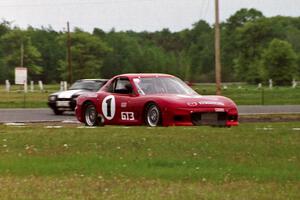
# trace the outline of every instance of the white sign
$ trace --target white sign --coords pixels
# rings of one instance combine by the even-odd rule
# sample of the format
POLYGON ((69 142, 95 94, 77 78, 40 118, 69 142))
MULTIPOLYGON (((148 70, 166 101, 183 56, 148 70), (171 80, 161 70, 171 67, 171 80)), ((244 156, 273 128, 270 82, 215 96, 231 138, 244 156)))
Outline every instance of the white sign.
POLYGON ((15 84, 23 84, 27 83, 27 68, 23 67, 16 67, 15 70, 15 84))

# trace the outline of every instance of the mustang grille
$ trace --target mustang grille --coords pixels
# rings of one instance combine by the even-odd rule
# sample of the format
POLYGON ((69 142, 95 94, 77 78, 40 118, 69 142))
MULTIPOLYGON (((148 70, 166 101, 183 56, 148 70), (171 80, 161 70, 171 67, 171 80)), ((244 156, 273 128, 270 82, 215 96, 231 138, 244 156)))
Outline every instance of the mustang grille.
POLYGON ((70 98, 57 98, 58 101, 70 101, 72 99, 70 98))

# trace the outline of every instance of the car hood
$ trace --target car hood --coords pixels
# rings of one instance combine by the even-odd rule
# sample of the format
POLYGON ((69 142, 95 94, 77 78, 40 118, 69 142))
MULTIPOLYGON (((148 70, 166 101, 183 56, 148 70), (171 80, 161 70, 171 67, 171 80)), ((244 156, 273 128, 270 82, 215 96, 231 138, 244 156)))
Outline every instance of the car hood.
POLYGON ((88 91, 82 90, 68 90, 66 91, 62 91, 51 94, 51 96, 54 95, 58 97, 59 98, 70 98, 74 95, 76 95, 74 94, 78 95, 82 94, 88 91))
POLYGON ((226 97, 220 96, 216 96, 210 95, 206 96, 198 95, 190 95, 170 94, 166 95, 162 94, 164 95, 157 95, 157 97, 159 97, 172 104, 177 106, 178 107, 186 108, 209 107, 218 107, 222 108, 229 107, 236 107, 235 103, 230 99, 226 97))

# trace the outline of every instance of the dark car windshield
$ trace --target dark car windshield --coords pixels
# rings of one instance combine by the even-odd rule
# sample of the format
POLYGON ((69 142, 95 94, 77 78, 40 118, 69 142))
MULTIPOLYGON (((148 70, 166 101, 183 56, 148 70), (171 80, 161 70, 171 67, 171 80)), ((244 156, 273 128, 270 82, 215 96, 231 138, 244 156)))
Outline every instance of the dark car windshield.
POLYGON ((70 88, 70 90, 76 90, 80 89, 81 90, 98 91, 105 82, 106 81, 76 81, 70 88))
POLYGON ((137 78, 133 79, 139 93, 143 95, 156 94, 173 94, 192 95, 197 95, 197 93, 185 83, 181 80, 179 78, 173 77, 153 77, 149 78, 137 78))

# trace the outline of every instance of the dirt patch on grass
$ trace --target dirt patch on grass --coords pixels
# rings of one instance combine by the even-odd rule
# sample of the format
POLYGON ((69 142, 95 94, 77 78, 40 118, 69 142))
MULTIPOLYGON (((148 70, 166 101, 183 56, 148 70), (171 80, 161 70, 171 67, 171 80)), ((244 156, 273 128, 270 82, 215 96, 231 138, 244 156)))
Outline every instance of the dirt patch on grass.
POLYGON ((124 177, 119 177, 103 178, 101 175, 93 177, 86 177, 83 175, 75 175, 70 177, 37 177, 33 176, 23 177, 18 177, 10 176, 0 177, 0 191, 1 199, 90 199, 226 199, 299 199, 300 195, 300 183, 292 183, 280 184, 272 182, 261 183, 244 181, 217 183, 207 182, 204 179, 197 182, 175 182, 157 180, 135 179, 131 179, 124 177))

